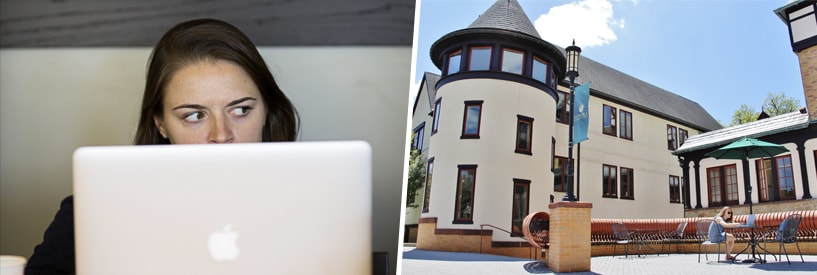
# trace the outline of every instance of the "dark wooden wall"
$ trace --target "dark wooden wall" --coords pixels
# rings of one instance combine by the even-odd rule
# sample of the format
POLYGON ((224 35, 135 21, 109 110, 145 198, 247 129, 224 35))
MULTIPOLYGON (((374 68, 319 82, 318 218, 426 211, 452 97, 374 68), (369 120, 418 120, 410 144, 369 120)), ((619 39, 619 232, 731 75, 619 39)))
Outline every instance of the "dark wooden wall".
POLYGON ((221 19, 236 25, 243 31, 259 46, 385 45, 411 46, 412 38, 415 0, 184 0, 0 0, 0 47, 10 48, 31 47, 108 47, 153 46, 165 31, 177 23, 196 18, 209 17, 221 19))

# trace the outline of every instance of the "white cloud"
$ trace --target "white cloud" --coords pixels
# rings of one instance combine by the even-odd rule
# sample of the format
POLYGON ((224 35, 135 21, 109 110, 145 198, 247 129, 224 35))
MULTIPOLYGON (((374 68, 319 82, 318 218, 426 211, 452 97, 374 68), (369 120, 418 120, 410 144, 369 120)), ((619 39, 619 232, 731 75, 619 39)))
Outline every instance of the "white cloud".
POLYGON ((564 5, 552 7, 546 14, 542 14, 535 20, 534 24, 542 39, 554 44, 564 47, 570 45, 575 38, 576 46, 585 47, 602 46, 617 40, 616 29, 624 29, 626 20, 614 18, 613 6, 609 0, 582 0, 577 2, 569 3, 564 5))

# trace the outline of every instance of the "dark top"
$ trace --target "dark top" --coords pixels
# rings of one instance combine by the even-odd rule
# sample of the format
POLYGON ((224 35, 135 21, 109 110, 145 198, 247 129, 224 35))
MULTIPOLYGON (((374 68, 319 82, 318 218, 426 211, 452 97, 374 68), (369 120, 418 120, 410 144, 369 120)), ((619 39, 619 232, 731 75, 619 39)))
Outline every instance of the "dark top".
POLYGON ((43 242, 36 246, 33 254, 28 261, 25 271, 25 275, 50 274, 75 274, 75 255, 73 201, 73 196, 69 196, 61 202, 61 206, 52 222, 46 230, 44 235, 43 242))

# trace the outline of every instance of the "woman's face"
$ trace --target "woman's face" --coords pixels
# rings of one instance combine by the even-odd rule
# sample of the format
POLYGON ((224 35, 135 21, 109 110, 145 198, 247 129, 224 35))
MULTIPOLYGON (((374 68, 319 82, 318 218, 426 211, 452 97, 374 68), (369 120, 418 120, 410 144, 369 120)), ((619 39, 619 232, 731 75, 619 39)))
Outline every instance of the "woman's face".
POLYGON ((228 143, 261 142, 267 112, 259 90, 251 78, 240 66, 228 61, 202 61, 191 65, 187 65, 174 73, 165 88, 163 102, 163 115, 154 117, 154 122, 162 135, 174 144, 228 143))
POLYGON ((731 209, 726 209, 726 211, 724 213, 723 217, 726 219, 731 218, 733 214, 733 210, 731 209))

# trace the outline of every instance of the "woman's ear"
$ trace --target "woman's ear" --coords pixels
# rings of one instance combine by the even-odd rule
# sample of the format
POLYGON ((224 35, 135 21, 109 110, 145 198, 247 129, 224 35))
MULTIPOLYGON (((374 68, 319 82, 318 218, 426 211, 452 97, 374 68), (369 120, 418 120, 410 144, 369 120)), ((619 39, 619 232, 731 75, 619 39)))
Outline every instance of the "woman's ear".
POLYGON ((162 137, 165 139, 167 139, 167 132, 165 127, 164 124, 163 118, 157 115, 152 119, 154 119, 154 123, 162 137))

